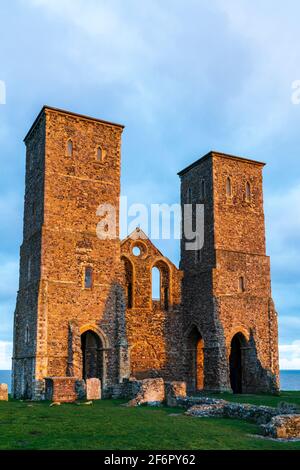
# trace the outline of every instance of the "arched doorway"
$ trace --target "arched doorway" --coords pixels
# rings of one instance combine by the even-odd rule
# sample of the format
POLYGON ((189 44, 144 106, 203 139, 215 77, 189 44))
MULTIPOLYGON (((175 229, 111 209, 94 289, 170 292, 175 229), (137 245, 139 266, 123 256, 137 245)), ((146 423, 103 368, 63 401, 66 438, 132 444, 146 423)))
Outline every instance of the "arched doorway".
POLYGON ((233 393, 243 393, 243 353, 242 348, 244 344, 245 346, 246 341, 245 337, 240 333, 236 333, 238 334, 234 335, 231 341, 231 345, 229 361, 230 369, 230 382, 233 393))
POLYGON ((188 336, 187 341, 187 367, 189 371, 188 388, 190 391, 194 392, 202 390, 204 387, 204 342, 202 336, 198 330, 197 327, 193 327, 188 336))
POLYGON ((82 376, 84 380, 91 378, 99 378, 101 381, 103 378, 103 346, 100 338, 93 330, 88 330, 81 335, 82 362, 82 376))

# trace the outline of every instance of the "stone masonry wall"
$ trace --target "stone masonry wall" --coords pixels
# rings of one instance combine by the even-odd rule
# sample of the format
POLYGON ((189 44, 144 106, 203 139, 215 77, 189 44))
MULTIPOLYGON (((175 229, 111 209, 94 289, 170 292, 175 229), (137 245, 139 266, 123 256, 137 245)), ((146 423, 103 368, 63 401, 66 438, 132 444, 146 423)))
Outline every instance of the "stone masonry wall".
POLYGON ((182 352, 182 321, 181 298, 181 285, 182 273, 166 258, 162 255, 141 230, 137 230, 121 243, 121 254, 124 270, 124 291, 128 293, 128 280, 130 276, 132 297, 129 309, 127 300, 126 320, 127 330, 127 336, 130 352, 131 374, 138 379, 143 379, 153 377, 161 377, 168 380, 173 380, 183 375, 182 352), (151 274, 154 265, 161 271, 161 300, 152 300, 152 289, 151 274), (140 256, 135 256, 132 250, 137 245, 140 249, 140 256), (128 276, 129 264, 132 274, 128 276), (165 289, 168 289, 167 298, 165 289))
MULTIPOLYGON (((118 233, 120 181, 120 154, 122 126, 112 124, 45 107, 26 139, 27 153, 31 148, 39 152, 43 167, 43 186, 36 196, 43 205, 43 210, 37 212, 44 215, 40 221, 40 246, 36 246, 36 273, 40 272, 38 289, 36 293, 35 303, 29 316, 23 293, 18 298, 18 315, 16 319, 16 331, 25 332, 24 322, 34 323, 36 330, 30 337, 31 353, 35 360, 35 368, 31 377, 38 381, 47 377, 78 373, 78 362, 70 365, 69 342, 69 322, 77 322, 79 335, 88 330, 94 331, 101 340, 103 367, 102 383, 104 388, 120 380, 120 375, 126 376, 128 367, 126 363, 127 342, 124 336, 125 307, 121 285, 122 277, 118 233), (95 233, 100 218, 95 214, 100 204, 109 204, 115 209, 116 221, 116 238, 111 240, 100 240, 95 233), (84 288, 84 272, 86 267, 92 268, 93 283, 91 288, 84 288), (104 159, 97 162, 97 148, 102 147, 104 159), (70 157, 67 151, 68 139, 72 139, 73 152, 70 157), (41 133, 43 129, 45 145, 41 147, 41 133), (26 320, 20 321, 20 315, 26 315, 26 320)), ((26 264, 25 255, 21 251, 21 270, 20 283, 24 283, 22 265, 26 264)), ((25 240, 30 225, 25 216, 24 225, 25 240)), ((19 380, 15 377, 15 390, 22 394, 19 380)), ((17 335, 14 345, 18 349, 23 342, 17 335)), ((31 170, 34 178, 40 170, 34 166, 31 170)), ((29 198, 25 202, 25 215, 28 211, 29 198)), ((32 302, 34 298, 31 290, 28 295, 32 302)), ((26 191, 31 186, 26 179, 26 191)), ((29 247, 28 252, 33 254, 33 248, 29 247)))
POLYGON ((44 218, 44 186, 45 164, 44 160, 45 148, 45 116, 41 116, 31 140, 27 143, 26 154, 26 168, 25 185, 23 242, 20 251, 20 268, 19 287, 17 298, 14 321, 14 340, 12 386, 12 392, 15 397, 23 396, 30 398, 34 393, 34 384, 37 349, 38 301, 40 293, 41 275, 41 257, 42 229, 44 218))
POLYGON ((20 281, 15 313, 12 393, 16 398, 25 397, 39 399, 45 396, 45 377, 69 377, 83 384, 84 365, 83 340, 88 332, 96 337, 96 356, 101 365, 92 369, 99 371, 103 397, 107 396, 131 376, 138 379, 161 378, 167 381, 185 381, 189 392, 204 388, 207 392, 233 389, 234 359, 239 364, 236 368, 243 392, 276 392, 278 388, 278 358, 277 315, 271 295, 270 261, 266 254, 261 163, 212 152, 181 172, 181 204, 204 204, 204 247, 194 250, 187 250, 186 239, 182 238, 180 269, 163 256, 139 228, 121 243, 119 239, 119 213, 121 138, 123 126, 44 106, 26 137, 26 186, 24 206, 24 235, 20 253, 20 281), (97 224, 105 218, 105 211, 97 215, 99 205, 107 204, 115 210, 116 237, 99 239, 96 232, 97 224), (157 267, 161 273, 160 300, 152 299, 152 284, 151 275, 153 267, 157 267), (84 281, 86 268, 92 271, 91 286, 87 287, 84 281), (141 250, 137 257, 133 252, 134 246, 141 250), (235 351, 233 338, 238 341, 235 351), (247 197, 247 183, 250 191, 247 197))
MULTIPOLYGON (((204 389, 209 390, 230 390, 230 358, 232 338, 239 333, 244 340, 241 346, 242 364, 242 387, 244 392, 276 392, 278 388, 278 367, 277 316, 271 297, 270 272, 270 262, 265 253, 265 231, 263 206, 262 173, 263 164, 222 154, 212 152, 179 174, 181 178, 181 203, 186 204, 192 193, 192 204, 204 204, 205 221, 204 226, 204 246, 199 254, 186 250, 184 238, 181 247, 181 267, 184 271, 183 287, 184 329, 187 340, 191 331, 197 330, 204 343, 204 389), (246 197, 246 182, 250 184, 250 198, 246 197), (240 292, 240 280, 243 276, 244 289, 240 292), (227 178, 230 178, 230 195, 227 189, 227 178), (203 181, 205 188, 203 195, 203 181)), ((190 392, 195 384, 186 367, 186 380, 190 392)), ((189 353, 186 349, 186 364, 189 360, 189 353)))

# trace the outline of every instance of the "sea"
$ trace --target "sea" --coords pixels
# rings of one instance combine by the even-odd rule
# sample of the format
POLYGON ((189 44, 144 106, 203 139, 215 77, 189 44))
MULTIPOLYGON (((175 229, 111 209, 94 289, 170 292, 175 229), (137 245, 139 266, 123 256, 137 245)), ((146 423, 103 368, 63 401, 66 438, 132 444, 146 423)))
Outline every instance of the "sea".
MULTIPOLYGON (((280 382, 282 391, 300 391, 300 370, 280 370, 280 382)), ((11 387, 11 371, 5 370, 0 370, 0 383, 7 383, 10 391, 11 387)))

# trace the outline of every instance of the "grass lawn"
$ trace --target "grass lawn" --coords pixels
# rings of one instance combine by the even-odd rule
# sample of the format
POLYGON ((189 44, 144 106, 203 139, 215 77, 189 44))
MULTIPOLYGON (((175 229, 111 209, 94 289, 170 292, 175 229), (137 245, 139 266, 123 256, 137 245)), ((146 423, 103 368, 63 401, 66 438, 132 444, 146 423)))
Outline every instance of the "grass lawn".
MULTIPOLYGON (((12 400, 8 402, 0 402, 0 449, 59 449, 71 450, 80 449, 129 450, 142 449, 147 450, 244 449, 268 449, 272 450, 295 449, 300 449, 300 442, 280 443, 252 436, 259 433, 259 427, 253 424, 238 420, 209 418, 191 418, 183 415, 184 410, 164 407, 158 408, 145 407, 133 408, 128 408, 120 406, 124 401, 120 400, 105 400, 96 402, 91 406, 78 406, 74 404, 65 404, 55 407, 50 407, 48 402, 22 402, 12 400), (173 412, 181 416, 170 416, 173 412)), ((260 404, 275 405, 281 401, 288 401, 300 404, 300 392, 283 392, 280 397, 260 396, 243 396, 221 395, 225 398, 236 401, 260 404)))

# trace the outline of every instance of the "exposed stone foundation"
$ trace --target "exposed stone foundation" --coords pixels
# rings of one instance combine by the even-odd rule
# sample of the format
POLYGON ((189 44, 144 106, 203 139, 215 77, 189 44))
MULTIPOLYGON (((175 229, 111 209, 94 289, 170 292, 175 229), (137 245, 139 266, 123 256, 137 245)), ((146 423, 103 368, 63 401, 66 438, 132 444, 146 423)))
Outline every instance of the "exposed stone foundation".
POLYGON ((281 438, 285 439, 300 438, 300 420, 299 407, 296 405, 283 403, 276 408, 265 406, 260 406, 248 404, 233 403, 223 400, 204 397, 196 398, 191 398, 187 397, 186 399, 177 399, 177 403, 181 406, 188 407, 187 416, 200 417, 219 417, 239 419, 249 421, 261 425, 261 429, 264 435, 274 438, 281 438), (290 414, 291 411, 298 414, 290 414), (194 404, 190 407, 193 402, 194 404))
POLYGON ((268 437, 287 439, 300 438, 300 414, 296 415, 280 415, 273 417, 269 423, 263 426, 262 425, 262 430, 265 436, 270 436, 268 437))

